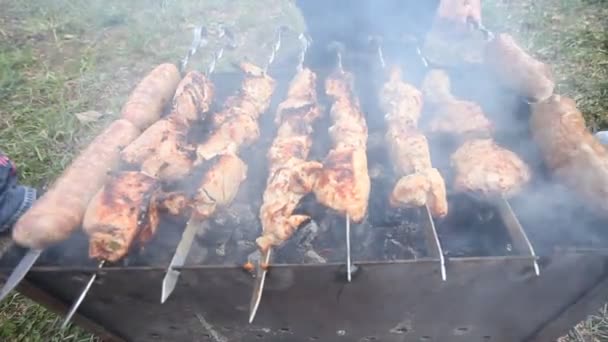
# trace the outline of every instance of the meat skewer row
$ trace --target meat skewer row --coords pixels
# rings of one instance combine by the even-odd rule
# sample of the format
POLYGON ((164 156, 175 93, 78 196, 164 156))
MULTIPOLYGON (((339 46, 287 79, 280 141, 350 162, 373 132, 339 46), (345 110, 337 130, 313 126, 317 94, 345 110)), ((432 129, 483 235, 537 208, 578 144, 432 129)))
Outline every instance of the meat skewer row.
POLYGON ((388 71, 388 80, 382 88, 379 95, 381 108, 384 110, 387 127, 386 139, 397 176, 400 177, 390 196, 390 206, 395 207, 421 207, 427 205, 433 217, 440 218, 447 215, 448 207, 446 196, 445 182, 437 169, 432 167, 428 142, 425 136, 418 130, 417 126, 423 105, 422 95, 419 90, 401 80, 401 69, 395 66, 388 71))
POLYGON ((457 137, 462 141, 459 147, 451 156, 451 163, 456 173, 453 183, 453 189, 457 192, 476 194, 486 198, 498 196, 511 196, 517 193, 531 178, 529 167, 514 153, 496 144, 491 137, 493 126, 477 104, 455 98, 451 93, 448 74, 441 70, 432 70, 427 75, 423 83, 423 95, 430 100, 434 108, 440 108, 435 114, 435 125, 431 124, 431 130, 441 127, 437 132, 450 134, 457 137))
POLYGON ((313 189, 318 202, 334 210, 355 222, 359 222, 363 220, 366 214, 371 185, 367 165, 367 125, 359 103, 352 88, 353 74, 344 71, 339 63, 338 70, 334 71, 325 81, 325 91, 332 100, 330 114, 334 124, 328 129, 334 145, 323 162, 323 168, 320 172, 313 189))
MULTIPOLYGON (((159 181, 154 174, 149 174, 142 167, 142 172, 136 172, 117 177, 96 196, 89 206, 84 226, 85 231, 90 235, 90 257, 111 261, 119 260, 127 254, 136 239, 144 242, 156 229, 159 206, 155 198, 165 198, 159 194, 153 196, 149 194, 159 188, 159 181), (137 213, 147 216, 149 220, 141 220, 137 213), (132 179, 139 179, 141 186, 137 186, 137 182, 132 179)), ((204 101, 209 98, 201 95, 205 94, 204 87, 211 88, 208 82, 196 82, 197 78, 192 76, 193 82, 189 82, 181 89, 188 89, 181 94, 188 101, 181 101, 180 97, 176 97, 174 109, 168 120, 173 123, 181 124, 191 118, 195 118, 198 111, 194 110, 203 106, 196 101, 204 101)), ((183 208, 169 208, 172 214, 181 214, 186 209, 197 206, 200 199, 204 201, 203 197, 188 198, 184 194, 180 199, 172 198, 173 203, 161 205, 166 207, 170 207, 176 203, 182 204, 183 208)), ((239 146, 227 136, 221 136, 228 141, 222 141, 225 145, 236 146, 231 150, 221 150, 213 156, 228 155, 234 155, 234 159, 239 146)), ((274 90, 274 81, 266 75, 256 76, 264 80, 264 86, 270 84, 274 90)), ((272 92, 266 92, 263 99, 260 91, 259 96, 256 100, 269 102, 272 92)), ((254 111, 250 116, 243 112, 233 117, 251 116, 258 117, 258 113, 254 111)), ((245 64, 245 70, 256 70, 254 65, 245 64)), ((190 172, 194 166, 188 163, 186 172, 190 172)), ((214 135, 200 146, 207 145, 214 135)), ((233 118, 226 120, 225 124, 232 123, 233 118)), ((252 142, 259 134, 248 139, 252 142)), ((234 170, 226 170, 222 171, 228 174, 234 170)), ((212 213, 200 214, 206 217, 212 213)), ((202 75, 191 72, 192 75, 202 75)), ((200 163, 203 168, 204 160, 200 163)), ((238 187, 239 182, 233 186, 238 187)), ((244 130, 244 134, 250 133, 244 130)), ((187 132, 181 132, 184 136, 187 132)))
POLYGON ((258 238, 256 242, 261 251, 265 252, 273 246, 278 246, 291 237, 294 231, 302 224, 311 218, 305 215, 292 215, 301 198, 311 192, 318 172, 323 167, 320 163, 313 161, 307 161, 312 142, 312 124, 321 114, 322 110, 317 101, 316 87, 316 75, 308 68, 300 69, 290 83, 287 98, 278 107, 275 122, 278 126, 278 130, 267 156, 269 163, 269 174, 259 214, 263 229, 262 236, 258 238))

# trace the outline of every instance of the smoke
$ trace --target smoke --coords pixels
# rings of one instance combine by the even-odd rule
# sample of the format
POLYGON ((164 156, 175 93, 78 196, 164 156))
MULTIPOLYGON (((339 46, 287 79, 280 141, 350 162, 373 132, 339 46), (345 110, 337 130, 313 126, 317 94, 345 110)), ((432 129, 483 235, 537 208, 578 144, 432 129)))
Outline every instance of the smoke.
MULTIPOLYGON (((310 57, 316 66, 328 68, 333 65, 336 58, 322 48, 333 41, 340 41, 347 47, 344 56, 345 68, 356 73, 355 83, 370 129, 369 150, 374 149, 374 141, 382 141, 384 125, 383 115, 378 106, 376 96, 384 78, 375 46, 369 39, 377 37, 388 65, 398 63, 403 67, 405 80, 418 87, 427 71, 416 52, 416 47, 421 48, 433 67, 443 68, 448 72, 452 83, 452 93, 458 98, 478 103, 497 129, 492 136, 499 145, 516 153, 532 170, 533 178, 521 193, 511 199, 515 211, 538 253, 549 253, 557 246, 596 246, 606 239, 597 232, 601 221, 573 193, 556 182, 544 166, 543 158, 531 136, 529 127, 530 107, 525 98, 500 85, 483 63, 484 34, 475 34, 463 41, 430 41, 426 38, 441 39, 436 35, 429 35, 438 1, 390 1, 384 2, 360 1, 356 6, 347 1, 330 2, 303 0, 298 2, 317 48, 316 58, 310 57)), ((458 142, 434 139, 430 141, 434 166, 439 168, 449 183, 453 172, 449 160, 458 142)), ((384 172, 390 178, 390 167, 384 166, 385 160, 375 164, 372 156, 369 162, 370 173, 384 172)), ((447 233, 455 222, 439 222, 440 230, 445 229, 444 238, 457 238, 457 234, 447 233)), ((483 226, 487 231, 500 230, 500 225, 490 220, 483 226)), ((430 113, 425 112, 421 121, 421 128, 430 118, 430 113)), ((479 235, 483 230, 475 228, 468 231, 471 235, 479 235)), ((471 206, 466 210, 460 212, 474 215, 475 210, 471 206)), ((467 230, 457 229, 462 234, 466 234, 467 230)), ((494 249, 505 244, 494 244, 494 249)), ((375 150, 369 155, 378 156, 375 150)), ((462 199, 454 199, 451 204, 462 199)), ((455 204, 454 208, 464 207, 455 204)))

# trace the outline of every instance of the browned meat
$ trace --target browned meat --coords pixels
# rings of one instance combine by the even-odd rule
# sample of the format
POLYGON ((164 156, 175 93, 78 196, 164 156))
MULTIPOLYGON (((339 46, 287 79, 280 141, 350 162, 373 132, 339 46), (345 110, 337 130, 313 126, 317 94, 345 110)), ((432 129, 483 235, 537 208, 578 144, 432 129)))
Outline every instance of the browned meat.
POLYGON ((381 107, 385 113, 385 118, 388 124, 397 124, 401 127, 417 127, 422 110, 423 104, 422 93, 413 86, 402 81, 401 69, 397 67, 393 67, 389 70, 387 82, 383 86, 380 93, 379 99, 381 107))
POLYGON ((325 86, 326 92, 333 100, 331 111, 333 126, 328 129, 335 145, 323 162, 323 166, 313 190, 318 202, 344 215, 348 215, 356 223, 362 221, 367 211, 370 188, 370 180, 368 172, 366 151, 367 147, 367 127, 363 113, 352 89, 353 75, 342 71, 336 71, 326 79, 325 86))
POLYGON ((157 180, 140 172, 121 172, 114 176, 91 200, 84 217, 83 228, 90 237, 89 248, 89 256, 93 258, 115 262, 125 257, 136 239, 145 242, 155 233, 159 221, 157 208, 150 199, 158 185, 157 180))
POLYGON ((182 178, 191 171, 196 156, 194 147, 189 145, 186 138, 188 130, 192 122, 202 119, 203 114, 207 112, 212 101, 214 91, 213 86, 209 79, 199 72, 193 71, 187 74, 178 86, 173 102, 173 109, 167 118, 158 121, 151 126, 137 139, 121 152, 121 159, 127 163, 140 166, 142 171, 150 175, 167 180, 174 180, 182 178))
POLYGON ((427 205, 433 217, 445 217, 448 212, 448 206, 445 182, 438 170, 434 168, 426 169, 425 170, 407 175, 399 179, 392 192, 390 198, 390 205, 394 207, 419 207, 427 205))
POLYGON ((531 176, 528 166, 514 153, 499 146, 492 139, 476 139, 465 142, 451 157, 451 161, 456 173, 454 181, 454 190, 458 192, 468 192, 487 197, 502 195, 509 197, 519 192, 526 183, 530 180, 531 176))
POLYGON ((485 52, 485 62, 489 69, 502 84, 516 92, 534 101, 542 101, 552 95, 554 90, 555 84, 552 72, 549 66, 533 58, 516 43, 512 36, 503 33, 496 36, 487 46, 485 52))
POLYGON ((431 70, 427 75, 423 83, 423 92, 425 100, 429 104, 433 117, 429 127, 430 133, 453 135, 462 138, 485 138, 491 136, 494 131, 493 125, 485 115, 480 106, 472 102, 458 99, 451 94, 450 80, 446 72, 442 70, 431 70))
POLYGON ((332 149, 323 162, 323 168, 317 179, 314 189, 317 200, 322 204, 344 215, 348 214, 351 220, 358 222, 362 221, 366 213, 371 185, 368 173, 366 151, 361 148, 347 147, 332 149))
POLYGON ((80 227, 88 204, 91 199, 107 181, 109 171, 115 170, 119 163, 120 149, 134 140, 140 133, 139 129, 129 121, 122 119, 113 122, 77 156, 50 188, 20 219, 13 228, 13 238, 18 245, 30 248, 42 249, 66 239, 80 227))
POLYGON ((199 71, 190 71, 179 84, 173 98, 172 107, 169 117, 178 122, 188 127, 192 122, 203 119, 203 115, 209 111, 215 92, 213 84, 209 78, 199 71))
POLYGON ((381 90, 379 95, 381 107, 384 111, 387 125, 386 140, 390 156, 395 168, 396 175, 401 178, 396 184, 390 198, 390 205, 396 207, 416 207, 428 205, 433 215, 439 217, 447 216, 447 203, 445 185, 443 179, 437 170, 432 167, 429 147, 426 137, 418 131, 417 126, 418 119, 422 110, 422 95, 417 89, 401 80, 400 68, 394 67, 389 70, 389 78, 381 90))
POLYGON ((240 185, 246 178, 247 170, 246 164, 237 156, 233 154, 222 154, 204 162, 201 166, 206 169, 204 176, 193 194, 189 194, 182 192, 178 192, 159 195, 157 198, 159 208, 167 211, 173 215, 181 215, 188 214, 199 219, 204 219, 208 218, 215 212, 218 207, 224 207, 230 204, 236 195, 240 185))
POLYGON ((273 92, 275 88, 276 82, 255 65, 248 63, 241 63, 241 68, 245 75, 239 93, 229 98, 221 111, 213 114, 212 118, 214 127, 213 132, 208 139, 197 147, 197 154, 200 161, 209 159, 219 154, 228 153, 236 153, 241 146, 249 144, 259 138, 259 129, 257 121, 260 115, 268 109, 273 92))
POLYGON ((200 218, 207 218, 213 214, 218 207, 223 207, 229 205, 235 197, 239 189, 241 183, 246 179, 247 171, 247 165, 237 156, 233 154, 223 154, 208 162, 212 164, 206 173, 198 189, 194 199, 193 207, 195 215, 200 218))
POLYGON ((554 95, 548 99, 532 106, 531 127, 532 134, 540 149, 547 165, 558 180, 573 190, 601 215, 608 216, 608 205, 605 200, 608 195, 608 150, 585 128, 585 120, 572 99, 558 95, 554 95))
POLYGON ((287 240, 300 225, 310 218, 305 215, 293 215, 294 210, 303 196, 312 191, 318 173, 322 166, 319 162, 306 161, 310 150, 311 142, 312 124, 321 114, 321 109, 318 104, 315 86, 316 76, 310 69, 304 69, 298 72, 290 84, 287 97, 278 107, 275 122, 279 126, 278 130, 267 156, 270 164, 270 171, 259 214, 263 229, 262 236, 255 241, 263 252, 272 246, 276 246, 287 240))

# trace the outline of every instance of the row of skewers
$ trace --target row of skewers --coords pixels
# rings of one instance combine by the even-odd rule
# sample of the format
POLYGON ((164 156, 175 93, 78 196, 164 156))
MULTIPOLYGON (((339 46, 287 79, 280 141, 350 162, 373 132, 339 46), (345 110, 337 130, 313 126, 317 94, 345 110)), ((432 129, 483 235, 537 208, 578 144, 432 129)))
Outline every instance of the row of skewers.
MULTIPOLYGON (((90 238, 89 255, 103 263, 120 261, 137 245, 142 246, 155 235, 161 213, 191 217, 165 277, 161 299, 164 303, 172 291, 196 231, 202 222, 232 202, 247 175, 247 166, 239 155, 244 147, 256 142, 260 135, 258 119, 268 110, 276 83, 267 73, 281 44, 280 30, 267 63, 263 68, 250 63, 239 64, 244 76, 239 91, 228 99, 219 111, 210 113, 215 88, 209 78, 223 50, 216 52, 207 74, 191 70, 182 79, 176 65, 163 64, 151 72, 136 88, 123 108, 122 119, 116 120, 90 144, 15 227, 14 239, 20 245, 31 249, 14 272, 2 293, 6 295, 22 278, 44 248, 64 240, 81 225, 90 238), (166 187, 166 183, 197 184, 196 188, 166 187), (189 132, 195 127, 203 131, 192 141, 189 132), (172 99, 170 114, 162 116, 163 109, 172 99)), ((303 196, 312 192, 320 203, 345 217, 348 243, 350 222, 362 222, 366 215, 371 185, 367 165, 367 123, 354 90, 354 76, 342 67, 341 51, 337 51, 337 67, 325 81, 325 91, 331 100, 329 133, 333 145, 323 162, 309 160, 313 125, 326 111, 318 102, 316 91, 317 75, 303 64, 309 41, 301 34, 302 52, 296 75, 290 83, 286 99, 278 106, 275 119, 277 132, 268 153, 269 173, 259 214, 263 229, 257 242, 261 255, 254 266, 257 279, 250 311, 250 323, 259 305, 272 248, 280 246, 304 223, 312 218, 293 212, 303 196)), ((456 174, 452 185, 456 191, 473 193, 486 197, 515 195, 531 178, 530 170, 516 154, 497 144, 492 138, 493 126, 476 103, 458 98, 451 93, 448 74, 441 70, 429 70, 420 90, 402 80, 401 69, 392 65, 385 68, 387 78, 378 95, 387 126, 386 142, 398 179, 390 195, 390 205, 396 207, 424 207, 437 219, 448 214, 445 180, 431 162, 428 141, 418 123, 423 106, 428 106, 433 116, 430 133, 455 136, 460 144, 451 158, 456 174)), ((531 123, 533 134, 554 174, 588 198, 597 199, 608 187, 606 150, 586 131, 582 117, 572 100, 553 94, 553 83, 545 65, 529 56, 508 35, 500 34, 487 44, 489 67, 502 84, 535 101, 531 123), (582 177, 573 170, 583 169, 592 177, 582 177)), ((67 323, 92 283, 93 277, 67 316, 67 323)), ((192 56, 198 47, 195 43, 187 56, 192 56)), ((347 268, 352 266, 348 252, 347 268)))

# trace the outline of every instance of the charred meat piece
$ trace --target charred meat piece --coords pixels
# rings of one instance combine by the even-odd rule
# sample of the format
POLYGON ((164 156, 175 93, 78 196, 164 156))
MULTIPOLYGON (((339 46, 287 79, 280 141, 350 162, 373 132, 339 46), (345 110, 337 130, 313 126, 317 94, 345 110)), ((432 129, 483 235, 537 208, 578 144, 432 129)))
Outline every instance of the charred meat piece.
POLYGON ((215 157, 210 160, 204 162, 200 167, 204 168, 205 172, 200 182, 194 191, 190 193, 184 192, 177 192, 169 193, 158 196, 157 201, 159 208, 168 212, 173 215, 190 215, 202 219, 208 218, 215 212, 218 207, 224 207, 230 204, 235 197, 239 189, 240 184, 246 179, 247 169, 247 165, 236 155, 227 153, 215 157))
POLYGON ((355 223, 363 220, 367 211, 370 189, 370 178, 368 173, 366 149, 368 133, 364 115, 353 90, 353 75, 340 70, 333 73, 326 79, 325 86, 326 94, 333 99, 331 111, 333 125, 329 129, 334 145, 323 162, 323 166, 313 190, 318 202, 344 215, 348 215, 355 223))
POLYGON ((273 92, 275 88, 276 82, 255 65, 248 63, 241 63, 240 67, 245 74, 239 93, 229 98, 221 111, 214 113, 211 119, 213 127, 210 128, 211 134, 208 139, 197 147, 198 161, 207 160, 221 153, 236 153, 241 146, 249 144, 259 138, 259 129, 257 121, 260 115, 268 109, 273 92))
POLYGON ((574 100, 558 95, 554 95, 548 99, 532 106, 532 114, 530 123, 533 136, 541 151, 546 164, 556 179, 576 193, 597 212, 604 217, 608 217, 608 204, 605 200, 608 196, 608 150, 585 128, 585 121, 574 100))
POLYGON ((516 43, 512 36, 503 33, 497 35, 487 46, 485 50, 485 62, 488 68, 503 85, 533 101, 541 101, 546 99, 553 94, 555 83, 552 72, 549 66, 533 58, 516 43))
POLYGON ((396 175, 400 178, 390 196, 390 205, 394 207, 416 207, 428 205, 434 217, 442 217, 447 215, 447 204, 445 184, 443 179, 437 170, 432 167, 428 142, 425 136, 417 130, 417 122, 423 107, 422 94, 417 89, 401 80, 401 70, 394 66, 389 72, 388 80, 384 85, 379 94, 381 107, 385 112, 385 120, 387 124, 386 140, 396 175))
POLYGON ((147 241, 154 235, 159 221, 157 208, 151 199, 159 184, 156 179, 140 172, 119 172, 95 195, 89 204, 84 217, 83 228, 90 238, 89 247, 89 256, 93 258, 115 262, 125 257, 136 240, 143 243, 147 241))
POLYGON ((492 139, 476 139, 465 142, 451 157, 451 161, 456 173, 454 181, 454 191, 470 193, 490 198, 496 196, 502 195, 509 197, 519 192, 531 177, 529 168, 516 154, 497 145, 492 139))
POLYGON ((310 69, 301 69, 290 83, 287 98, 278 107, 275 122, 280 127, 267 155, 270 165, 270 171, 263 197, 263 203, 260 209, 260 218, 263 229, 262 236, 255 241, 261 250, 266 250, 272 246, 278 246, 291 237, 297 228, 310 218, 305 215, 294 215, 293 213, 302 198, 307 194, 311 192, 322 165, 317 162, 307 160, 310 151, 311 143, 312 124, 321 114, 322 109, 318 104, 315 86, 316 82, 316 76, 310 69))
POLYGON ((167 118, 158 121, 143 132, 141 136, 125 148, 121 153, 122 161, 128 164, 140 166, 142 171, 150 175, 166 180, 174 180, 182 178, 191 171, 196 156, 194 147, 189 145, 186 138, 188 129, 193 122, 202 118, 202 114, 209 110, 214 92, 212 83, 201 73, 193 71, 186 75, 178 86, 173 102, 173 109, 167 118))
POLYGON ((429 128, 430 133, 451 135, 461 138, 485 138, 491 136, 494 130, 493 125, 485 115, 480 106, 470 101, 461 100, 454 97, 451 93, 450 81, 446 72, 442 70, 431 70, 427 75, 423 83, 423 92, 425 100, 429 104, 433 117, 430 123, 429 128))

